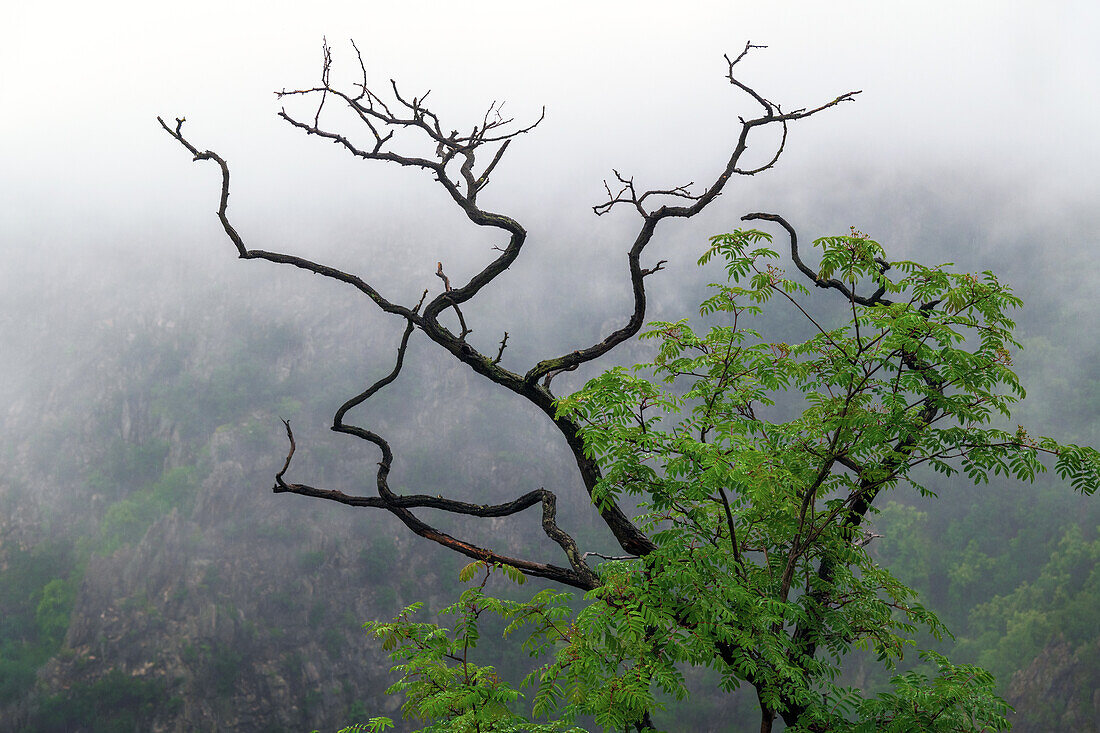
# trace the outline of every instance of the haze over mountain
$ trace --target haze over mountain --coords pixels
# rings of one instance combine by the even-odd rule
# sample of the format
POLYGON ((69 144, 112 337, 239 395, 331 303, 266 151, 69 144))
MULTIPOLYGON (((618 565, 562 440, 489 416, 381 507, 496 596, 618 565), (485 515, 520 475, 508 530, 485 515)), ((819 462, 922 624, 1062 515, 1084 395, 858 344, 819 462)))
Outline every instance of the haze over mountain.
MULTIPOLYGON (((892 256, 997 271, 1025 300, 1017 365, 1030 391, 1017 419, 1066 441, 1100 444, 1098 342, 1094 332, 1100 185, 1096 178, 1100 10, 1090 3, 928 3, 906 8, 870 3, 697 3, 678 11, 657 3, 560 4, 538 11, 496 1, 472 5, 327 3, 321 11, 290 3, 201 3, 182 6, 129 3, 15 7, 0 32, 0 83, 9 113, 0 118, 0 507, 0 706, 1 729, 63 730, 81 715, 91 731, 111 690, 140 729, 331 730, 365 713, 392 712, 385 659, 358 627, 421 598, 436 606, 454 595, 457 560, 422 544, 387 519, 266 492, 286 452, 278 417, 292 417, 303 447, 294 469, 354 487, 378 458, 324 430, 336 406, 390 367, 400 328, 360 296, 295 270, 237 259, 216 218, 217 168, 195 163, 155 122, 184 116, 191 140, 226 157, 234 174, 230 215, 250 246, 301 253, 365 275, 397 300, 413 304, 425 287, 437 292, 436 262, 458 283, 481 268, 498 242, 470 224, 427 175, 358 160, 277 120, 273 90, 315 85, 326 35, 340 80, 356 82, 355 38, 373 81, 431 95, 446 124, 468 128, 494 99, 519 120, 547 119, 510 148, 482 201, 524 223, 532 235, 522 258, 465 313, 483 351, 510 332, 507 359, 517 366, 591 342, 623 320, 630 292, 623 257, 637 222, 626 212, 592 216, 613 168, 653 188, 707 181, 726 162, 737 115, 755 112, 752 101, 729 86, 722 54, 763 43, 739 68, 754 87, 787 109, 816 105, 858 88, 857 100, 793 126, 779 166, 758 177, 739 179, 702 217, 665 226, 647 257, 671 261, 651 282, 651 319, 689 314, 713 274, 694 267, 709 235, 733 229, 748 211, 775 211, 794 223, 806 240, 859 228, 883 243, 892 256)), ((960 638, 958 650, 997 670, 1025 725, 1096 726, 1099 704, 1084 693, 1098 678, 1088 578, 1097 550, 1097 505, 1046 478, 1038 487, 960 489, 935 502, 906 501, 885 514, 883 553, 941 608, 960 638)), ((400 451, 394 478, 419 491, 447 482, 475 497, 567 481, 560 447, 528 410, 472 379, 427 344, 413 341, 409 372, 367 411, 400 451)), ((598 366, 644 359, 644 347, 629 345, 598 366)), ((470 529, 522 543, 524 527, 470 529)), ((566 516, 597 537, 579 502, 566 516)), ((766 161, 776 141, 763 136, 752 153, 766 161)), ((562 393, 595 371, 560 376, 562 393)))

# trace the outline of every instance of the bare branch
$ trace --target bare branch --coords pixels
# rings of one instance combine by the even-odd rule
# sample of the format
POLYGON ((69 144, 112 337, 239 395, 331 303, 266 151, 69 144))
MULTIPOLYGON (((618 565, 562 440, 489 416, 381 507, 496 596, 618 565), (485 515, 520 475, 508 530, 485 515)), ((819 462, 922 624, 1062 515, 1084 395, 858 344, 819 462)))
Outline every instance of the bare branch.
POLYGON ((511 141, 509 139, 504 141, 495 154, 490 163, 486 166, 481 175, 477 178, 475 188, 475 194, 482 189, 488 184, 488 177, 495 168, 503 156, 511 141))
POLYGON ((782 131, 781 140, 773 157, 765 164, 756 168, 747 170, 743 170, 739 168, 734 170, 738 175, 753 176, 771 168, 777 163, 785 148, 788 131, 788 125, 785 119, 781 121, 782 131))
MULTIPOLYGON (((477 192, 484 188, 512 138, 535 128, 545 117, 545 108, 533 124, 509 131, 503 127, 512 121, 500 115, 500 105, 494 103, 472 135, 445 134, 437 116, 423 104, 427 95, 408 101, 394 82, 390 82, 397 105, 392 105, 370 89, 361 53, 355 46, 363 81, 354 97, 329 85, 331 55, 326 46, 320 87, 277 92, 279 98, 314 95, 341 99, 365 125, 374 141, 370 148, 358 146, 345 135, 322 128, 320 114, 308 123, 294 118, 284 108, 278 115, 296 128, 338 144, 357 157, 428 170, 474 224, 504 230, 510 237, 498 256, 461 287, 444 280, 444 291, 421 309, 412 310, 390 302, 359 277, 292 255, 247 249, 226 215, 230 174, 225 161, 212 152, 201 152, 182 135, 183 118, 179 119, 174 130, 161 120, 160 125, 198 160, 209 159, 218 163, 223 172, 222 201, 218 216, 242 259, 257 258, 289 264, 351 284, 373 299, 384 311, 400 315, 476 372, 534 402, 559 428, 573 453, 589 494, 601 476, 597 464, 584 455, 576 424, 558 418, 550 391, 529 383, 472 347, 465 339, 469 332, 459 307, 497 277, 518 257, 527 233, 514 219, 482 209, 476 202, 477 192), (396 129, 416 130, 438 146, 439 161, 385 150, 396 129), (500 144, 488 166, 475 176, 477 147, 491 142, 500 144), (456 336, 438 321, 441 311, 454 307, 462 330, 456 336), (460 182, 450 178, 445 165, 456 155, 464 159, 460 182)), ((631 551, 647 550, 653 546, 617 506, 604 504, 599 511, 620 544, 631 551)), ((343 405, 333 429, 376 444, 383 453, 382 470, 386 472, 393 456, 387 443, 377 433, 342 423, 344 412, 368 398, 385 384, 378 383, 343 405)), ((401 518, 412 527, 419 527, 412 517, 401 518)), ((389 490, 383 479, 379 489, 383 496, 389 490)))
POLYGON ((633 178, 626 179, 614 168, 613 173, 618 181, 622 186, 617 194, 613 194, 605 178, 603 183, 608 196, 608 201, 592 207, 595 214, 601 216, 611 210, 618 203, 631 203, 643 217, 647 215, 640 202, 634 187, 633 178))
MULTIPOLYGON (((391 512, 416 534, 473 559, 510 565, 530 575, 541 577, 585 590, 597 587, 598 578, 585 562, 572 537, 559 528, 556 522, 556 495, 544 489, 538 489, 504 504, 478 505, 437 496, 422 495, 400 496, 389 490, 386 482, 389 466, 384 453, 383 462, 379 464, 378 475, 379 497, 353 496, 337 490, 317 488, 306 484, 287 483, 280 478, 273 489, 274 493, 289 493, 332 501, 349 506, 384 509, 391 512), (568 568, 512 557, 457 538, 422 521, 411 512, 413 508, 435 509, 455 514, 486 518, 512 516, 536 504, 543 505, 542 524, 544 532, 561 547, 572 566, 568 568)), ((293 436, 288 427, 288 436, 293 446, 293 436)))
POLYGON ((283 478, 295 451, 295 440, 288 421, 283 420, 290 447, 283 468, 277 475, 273 491, 277 493, 290 493, 332 501, 350 506, 380 508, 390 511, 416 534, 472 558, 515 567, 526 573, 586 590, 598 587, 598 578, 585 562, 573 538, 558 527, 556 520, 556 496, 543 488, 530 492, 512 501, 494 505, 481 505, 428 495, 399 496, 389 489, 387 479, 392 461, 392 454, 387 443, 380 436, 352 426, 341 426, 341 431, 362 437, 366 435, 382 449, 383 454, 376 476, 379 497, 353 496, 337 490, 323 489, 304 484, 288 483, 283 478), (456 538, 423 522, 411 512, 411 508, 430 508, 457 514, 488 518, 514 515, 540 502, 543 508, 542 525, 545 533, 560 546, 570 562, 571 569, 507 556, 456 538))
POLYGON ((854 541, 853 544, 856 547, 863 547, 867 545, 875 539, 884 537, 883 535, 872 533, 874 532, 867 532, 860 538, 854 541))
MULTIPOLYGON (((402 368, 409 339, 413 331, 415 324, 412 320, 409 320, 398 348, 396 363, 392 371, 387 375, 374 383, 361 393, 348 400, 337 410, 333 421, 332 430, 338 432, 348 432, 348 426, 344 425, 343 418, 349 410, 361 404, 374 394, 384 387, 396 380, 402 368)), ((421 303, 423 302, 424 296, 422 296, 421 303)))
MULTIPOLYGON (((275 475, 274 493, 291 493, 329 500, 351 506, 383 508, 393 513, 415 533, 475 559, 505 563, 531 574, 585 589, 597 587, 597 577, 585 563, 573 538, 558 527, 556 520, 556 495, 544 489, 530 492, 513 501, 494 505, 478 505, 437 496, 418 495, 400 496, 391 491, 388 485, 388 476, 393 457, 389 444, 380 435, 360 427, 346 424, 343 419, 347 412, 396 380, 401 370, 414 323, 409 321, 399 345, 396 363, 390 373, 373 383, 363 392, 344 403, 338 410, 333 421, 332 430, 374 443, 383 452, 376 476, 378 497, 353 496, 336 490, 322 489, 305 484, 287 483, 284 478, 295 452, 296 444, 289 422, 284 420, 289 447, 283 468, 275 475), (418 507, 436 509, 456 514, 480 517, 503 517, 518 513, 537 503, 543 506, 542 525, 545 533, 560 546, 570 562, 571 569, 509 557, 455 538, 425 523, 413 515, 409 509, 418 507)), ((426 290, 417 309, 427 295, 426 290)))
POLYGON ((220 156, 209 150, 201 152, 183 136, 182 127, 187 118, 176 118, 176 128, 170 128, 159 115, 156 119, 164 129, 185 148, 193 154, 193 161, 212 160, 220 167, 222 177, 220 202, 217 215, 227 235, 236 248, 240 259, 260 259, 282 264, 288 264, 351 285, 371 298, 383 311, 408 318, 415 318, 415 314, 406 307, 393 303, 384 297, 373 287, 357 276, 296 256, 247 248, 238 232, 229 221, 227 213, 230 188, 230 174, 227 162, 220 156))
POLYGON ((507 331, 505 331, 499 347, 498 353, 494 360, 493 359, 493 364, 498 364, 501 360, 505 349, 507 344, 508 336, 509 335, 507 331))
POLYGON ((639 559, 637 556, 631 555, 612 556, 593 551, 589 551, 584 553, 582 557, 585 559, 590 556, 598 557, 605 560, 612 561, 625 561, 639 559))
POLYGON ((553 378, 562 373, 575 370, 580 366, 579 363, 573 365, 548 372, 543 380, 542 385, 544 389, 549 390, 553 378))
POLYGON ((646 199, 651 196, 666 196, 689 200, 696 200, 700 197, 691 193, 690 188, 694 182, 668 189, 660 189, 648 190, 638 196, 634 185, 633 178, 628 179, 623 177, 618 171, 613 169, 614 174, 622 186, 618 193, 613 194, 605 179, 603 183, 609 200, 592 207, 595 214, 601 216, 607 213, 618 204, 623 203, 631 204, 643 218, 650 215, 643 205, 646 199))
MULTIPOLYGON (((809 116, 853 97, 854 91, 813 109, 786 113, 737 79, 733 69, 755 45, 749 44, 735 60, 726 59, 729 82, 758 102, 764 109, 762 116, 742 122, 734 148, 723 170, 707 188, 693 193, 691 184, 638 191, 633 180, 613 171, 621 190, 615 195, 605 183, 609 200, 594 210, 602 214, 619 203, 629 203, 642 218, 642 225, 627 256, 635 306, 626 324, 593 346, 540 362, 521 376, 499 366, 509 337, 505 332, 494 358, 481 353, 466 341, 469 330, 460 308, 515 262, 526 240, 526 230, 512 218, 484 209, 477 200, 515 137, 533 129, 545 119, 545 108, 533 123, 518 128, 503 112, 503 103, 490 102, 479 122, 465 134, 445 126, 426 102, 430 93, 408 97, 392 79, 383 95, 372 90, 361 51, 353 44, 362 78, 351 94, 331 86, 332 52, 326 42, 323 47, 321 79, 317 87, 279 91, 280 99, 315 95, 320 99, 307 122, 282 109, 278 115, 297 129, 330 141, 363 160, 379 160, 428 171, 475 225, 499 230, 507 235, 507 243, 493 246, 499 254, 464 284, 452 284, 439 264, 436 274, 443 280, 444 290, 425 304, 424 297, 414 310, 390 302, 359 277, 296 256, 248 249, 226 216, 230 172, 224 160, 209 151, 201 152, 182 135, 182 118, 173 129, 161 121, 162 126, 198 160, 215 160, 223 171, 222 202, 218 215, 239 256, 289 264, 351 284, 369 296, 385 311, 405 318, 406 329, 393 371, 339 408, 332 428, 376 444, 383 453, 379 468, 379 498, 392 503, 396 498, 385 481, 393 455, 386 441, 371 431, 343 423, 345 413, 397 377, 412 329, 418 329, 476 372, 533 402, 552 420, 565 437, 590 495, 602 476, 597 462, 585 455, 578 424, 558 416, 550 389, 553 377, 599 357, 638 332, 644 320, 646 305, 644 278, 664 268, 665 260, 644 268, 639 260, 660 222, 667 218, 691 218, 717 198, 732 175, 752 175, 771 167, 786 147, 787 122, 809 116), (767 164, 749 170, 739 166, 752 129, 770 124, 779 124, 784 132, 778 149, 767 164), (362 146, 347 135, 324 127, 325 104, 338 99, 363 123, 369 142, 362 146), (434 157, 391 149, 397 130, 405 130, 431 147, 434 157), (438 321, 442 312, 454 307, 461 330, 455 335, 438 321), (493 146, 487 165, 479 165, 478 155, 483 145, 493 146), (684 203, 650 208, 650 202, 667 197, 684 203)), ((600 504, 600 514, 625 551, 640 556, 654 549, 652 543, 615 504, 600 504)), ((410 514, 398 514, 405 523, 419 533, 439 535, 410 514)), ((276 485, 288 490, 283 467, 276 485)), ((409 511, 394 504, 390 510, 409 511)))
POLYGON ((772 167, 785 149, 788 123, 811 116, 844 102, 852 100, 858 91, 848 92, 812 109, 800 109, 788 114, 736 78, 734 68, 751 50, 762 46, 747 43, 741 53, 733 60, 726 56, 727 76, 731 84, 757 101, 764 109, 762 116, 741 121, 740 130, 733 150, 724 168, 711 185, 698 195, 690 194, 686 186, 646 192, 638 196, 632 179, 626 179, 614 170, 616 178, 623 186, 618 193, 613 193, 605 181, 608 200, 592 208, 597 215, 605 213, 621 202, 631 204, 643 218, 642 225, 628 254, 628 265, 633 290, 634 310, 626 324, 591 346, 539 362, 524 375, 525 381, 534 382, 546 375, 596 359, 638 333, 645 321, 646 297, 643 279, 659 268, 644 269, 640 263, 640 255, 652 239, 658 224, 666 218, 689 218, 699 213, 721 194, 732 175, 754 175, 772 167), (778 150, 764 166, 743 170, 739 164, 748 147, 749 135, 755 128, 779 124, 783 133, 778 150), (642 205, 647 196, 669 195, 690 200, 690 205, 663 205, 650 212, 642 205))
MULTIPOLYGON (((472 332, 467 326, 463 315, 457 303, 453 303, 453 308, 459 320, 461 332, 460 330, 459 341, 465 341, 467 335, 472 332)), ((449 279, 444 272, 442 263, 438 262, 438 267, 436 275, 442 279, 444 284, 444 293, 450 293, 452 290, 449 279)))
POLYGON ((753 45, 751 41, 747 41, 745 47, 735 59, 731 60, 728 55, 724 55, 728 68, 727 77, 731 84, 737 87, 748 94, 760 104, 764 109, 766 118, 772 116, 776 110, 776 106, 761 96, 756 91, 740 82, 734 75, 734 66, 742 60, 753 49, 763 49, 768 47, 763 45, 753 45))
MULTIPOLYGON (((797 268, 818 287, 836 289, 852 302, 866 306, 880 304, 889 306, 893 302, 882 297, 885 291, 882 287, 869 297, 858 296, 842 282, 832 278, 822 278, 811 268, 807 266, 801 258, 798 249, 797 235, 793 227, 781 216, 774 214, 756 212, 741 216, 742 221, 750 221, 761 220, 774 222, 779 224, 787 231, 790 241, 791 256, 797 268)), ((877 260, 881 267, 889 268, 890 264, 882 260, 877 260)))
POLYGON ((437 264, 437 268, 436 275, 442 279, 444 284, 444 288, 445 292, 449 292, 452 290, 449 279, 443 271, 443 267, 440 260, 437 264))
POLYGON ((279 472, 275 474, 275 486, 286 486, 283 477, 288 469, 296 449, 296 445, 290 425, 289 420, 283 419, 282 421, 284 425, 289 443, 288 452, 283 465, 279 472))

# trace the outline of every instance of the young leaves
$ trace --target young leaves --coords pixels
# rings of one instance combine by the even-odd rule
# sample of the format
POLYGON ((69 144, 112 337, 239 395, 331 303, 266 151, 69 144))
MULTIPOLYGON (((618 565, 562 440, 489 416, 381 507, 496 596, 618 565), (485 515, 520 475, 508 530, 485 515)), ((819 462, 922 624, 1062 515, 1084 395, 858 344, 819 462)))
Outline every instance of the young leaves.
POLYGON ((451 730, 561 730, 588 715, 607 731, 649 727, 663 700, 686 697, 685 666, 712 667, 727 691, 746 683, 755 688, 765 715, 781 715, 790 730, 975 730, 1004 728, 1007 705, 994 694, 990 674, 923 651, 922 658, 940 670, 934 678, 913 672, 894 676, 892 691, 872 699, 834 684, 851 649, 868 649, 890 670, 912 650, 918 628, 938 639, 949 632, 915 594, 866 554, 875 501, 904 480, 916 485, 919 466, 979 483, 998 473, 1032 481, 1050 456, 1058 473, 1084 494, 1100 486, 1100 452, 998 427, 1025 392, 1012 370, 1013 322, 1006 314, 1021 302, 990 273, 971 275, 909 262, 887 263, 882 246, 860 233, 817 239, 821 262, 810 279, 831 296, 844 295, 843 308, 824 306, 802 285, 786 278, 764 232, 741 230, 715 237, 699 262, 723 261, 728 280, 714 284, 701 306, 702 328, 689 319, 651 324, 642 337, 657 344, 652 362, 607 371, 557 403, 557 412, 579 425, 587 454, 603 472, 592 498, 600 506, 631 496, 642 512, 636 520, 656 545, 645 557, 605 562, 597 568, 600 581, 574 619, 563 595, 539 593, 526 603, 491 598, 482 592, 491 573, 499 569, 518 583, 524 577, 512 568, 473 562, 459 573, 463 581, 483 580, 444 613, 457 617, 453 628, 411 623, 412 607, 391 623, 369 626, 399 662, 406 715, 435 721, 451 730), (530 674, 532 719, 514 712, 522 694, 470 659, 485 613, 504 619, 506 637, 523 632, 522 649, 546 660, 530 674), (774 342, 748 326, 764 305, 786 308, 803 320, 810 337, 774 342))

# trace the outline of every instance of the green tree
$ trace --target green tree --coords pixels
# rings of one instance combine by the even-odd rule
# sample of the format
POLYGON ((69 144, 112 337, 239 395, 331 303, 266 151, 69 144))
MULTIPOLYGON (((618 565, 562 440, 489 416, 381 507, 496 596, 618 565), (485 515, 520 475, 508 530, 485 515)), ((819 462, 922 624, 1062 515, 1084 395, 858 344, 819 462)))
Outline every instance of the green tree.
POLYGON ((286 97, 318 95, 320 106, 304 121, 283 110, 280 115, 296 128, 331 140, 360 157, 429 171, 473 223, 507 235, 499 255, 463 285, 453 287, 440 262, 441 293, 412 307, 393 302, 361 277, 293 255, 250 249, 228 219, 229 168, 222 157, 194 146, 182 133, 183 120, 162 127, 198 160, 214 160, 222 174, 220 221, 241 257, 293 265, 348 284, 406 323, 395 368, 337 409, 332 430, 373 443, 381 452, 374 497, 285 480, 296 448, 288 422, 290 448, 273 490, 391 511, 412 532, 474 559, 463 576, 499 567, 514 577, 535 575, 585 592, 583 607, 574 617, 564 595, 545 591, 526 603, 498 600, 474 587, 448 610, 458 618, 453 629, 412 621, 410 608, 391 623, 370 627, 395 653, 408 715, 424 719, 430 731, 566 729, 590 716, 605 730, 650 730, 663 699, 686 696, 685 666, 713 668, 724 691, 747 685, 756 691, 762 732, 780 718, 794 730, 973 730, 1005 728, 1006 705, 995 696, 989 673, 923 652, 935 674, 899 673, 890 691, 872 699, 836 683, 848 652, 869 649, 888 667, 899 661, 920 628, 938 637, 946 630, 909 589, 867 555, 867 522, 880 498, 903 481, 923 491, 924 469, 973 482, 1004 473, 1029 481, 1044 468, 1043 455, 1081 492, 1094 492, 1100 476, 1100 453, 997 427, 1023 392, 1011 368, 1012 310, 1021 303, 995 276, 887 260, 882 246, 861 233, 818 239, 819 263, 812 268, 802 260, 794 227, 778 215, 757 213, 742 218, 782 226, 801 282, 786 278, 767 232, 749 229, 714 237, 699 263, 721 262, 727 274, 700 307, 701 327, 688 319, 653 324, 641 335, 656 344, 654 361, 632 369, 612 368, 567 398, 552 393, 552 378, 596 359, 643 331, 646 307, 645 279, 662 269, 663 261, 643 268, 640 257, 662 221, 693 217, 714 200, 733 176, 761 173, 779 160, 790 124, 853 98, 852 92, 812 109, 785 112, 736 78, 735 67, 753 47, 749 45, 728 64, 728 80, 764 110, 759 117, 744 119, 733 151, 719 175, 699 194, 682 187, 641 191, 624 175, 596 214, 626 205, 643 219, 627 257, 635 307, 626 324, 594 344, 516 371, 503 365, 508 334, 485 352, 473 344, 461 307, 518 258, 527 234, 518 221, 483 208, 477 199, 512 140, 535 126, 513 128, 494 104, 469 134, 448 133, 422 98, 403 96, 395 84, 388 102, 365 84, 350 94, 329 84, 331 53, 326 46, 321 86, 282 93, 286 97), (382 435, 344 421, 347 413, 398 377, 413 331, 421 332, 479 374, 535 404, 562 433, 592 504, 623 553, 612 558, 583 549, 557 524, 557 495, 539 488, 503 504, 478 504, 435 493, 399 494, 388 485, 394 452, 382 435), (531 560, 458 538, 426 523, 415 510, 433 509, 471 517, 508 517, 541 505, 543 531, 558 545, 568 565, 531 560), (530 716, 519 709, 520 692, 467 654, 477 645, 481 620, 496 614, 543 663, 528 677, 530 716), (774 342, 751 326, 764 307, 791 309, 809 327, 810 338, 774 342), (320 125, 328 99, 348 106, 366 126, 369 146, 320 125), (781 129, 783 141, 764 166, 741 166, 752 132, 770 126, 781 129), (390 150, 397 130, 428 141, 427 155, 390 150), (807 284, 837 299, 833 304, 812 296, 807 284), (488 164, 476 163, 483 148, 493 152, 488 164))
POLYGON ((55 577, 42 588, 42 597, 36 608, 35 617, 40 639, 51 645, 59 645, 68 629, 75 593, 74 584, 70 581, 55 577))
MULTIPOLYGON (((992 675, 976 667, 958 666, 929 651, 920 654, 939 670, 933 678, 914 672, 894 677, 892 690, 872 699, 835 684, 848 651, 867 648, 890 668, 902 657, 920 627, 939 638, 945 631, 935 615, 916 602, 915 593, 867 556, 864 525, 879 497, 902 481, 923 489, 918 466, 980 482, 1002 472, 1028 481, 1045 468, 1040 455, 1052 455, 1057 472, 1085 492, 1097 487, 1100 456, 1093 450, 989 427, 1023 392, 1010 366, 1011 322, 1004 312, 1020 303, 990 272, 978 277, 902 261, 887 265, 880 245, 861 235, 818 239, 822 260, 814 281, 845 293, 851 307, 838 325, 810 315, 807 288, 782 276, 764 232, 749 230, 716 237, 701 262, 721 256, 729 276, 699 309, 718 324, 698 334, 688 319, 653 324, 643 337, 658 341, 655 361, 631 369, 613 368, 558 404, 560 412, 579 422, 587 451, 605 472, 593 498, 598 503, 635 498, 644 511, 637 521, 655 541, 653 552, 599 565, 600 584, 586 595, 587 606, 570 622, 544 615, 545 596, 502 610, 507 619, 539 617, 538 635, 559 631, 553 657, 531 677, 535 710, 571 721, 588 714, 607 730, 650 726, 661 697, 686 697, 683 665, 715 667, 725 690, 747 683, 756 690, 766 727, 774 715, 798 730, 974 730, 1006 728, 1007 705, 995 697, 992 675), (817 333, 799 344, 770 342, 746 323, 776 297, 810 321, 817 333), (800 413, 784 422, 764 416, 790 393, 801 398, 800 413), (871 299, 855 295, 860 281, 875 289, 871 299)), ((373 629, 386 640, 405 635, 402 692, 413 690, 413 711, 454 721, 474 713, 475 705, 441 708, 419 665, 425 656, 415 641, 433 633, 452 644, 470 638, 469 617, 450 634, 402 619, 373 629)), ((456 608, 488 612, 499 602, 465 596, 456 608)))

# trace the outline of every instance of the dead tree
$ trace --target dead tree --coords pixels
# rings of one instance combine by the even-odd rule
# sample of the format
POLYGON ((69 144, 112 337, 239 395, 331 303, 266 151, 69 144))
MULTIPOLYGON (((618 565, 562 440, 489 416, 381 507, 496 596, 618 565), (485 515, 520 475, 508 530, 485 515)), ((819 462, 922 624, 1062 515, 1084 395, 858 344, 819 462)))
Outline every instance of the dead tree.
MULTIPOLYGON (((491 103, 480 121, 465 132, 447 128, 426 102, 429 93, 409 98, 392 80, 384 91, 370 85, 362 55, 354 44, 362 79, 351 92, 330 85, 331 49, 325 43, 320 84, 312 88, 278 91, 279 98, 304 96, 319 99, 312 119, 298 119, 283 109, 278 115, 295 128, 339 144, 355 157, 422 169, 432 175, 474 225, 501 230, 509 239, 493 260, 462 285, 453 286, 440 263, 436 274, 444 281, 442 290, 428 301, 428 289, 415 306, 393 302, 364 277, 295 255, 249 248, 227 215, 231 173, 225 159, 211 150, 201 150, 184 135, 184 117, 171 125, 158 117, 161 126, 198 161, 214 161, 222 171, 218 219, 241 259, 257 259, 294 266, 355 287, 385 312, 405 321, 394 369, 340 406, 330 429, 375 444, 381 453, 376 476, 377 496, 363 496, 286 480, 295 449, 295 438, 288 421, 285 425, 289 449, 282 467, 275 476, 273 491, 293 493, 359 507, 374 507, 390 511, 414 533, 474 559, 513 566, 523 572, 584 590, 595 588, 599 580, 586 559, 598 553, 584 552, 556 522, 556 494, 542 487, 503 504, 480 505, 434 495, 397 493, 389 486, 388 477, 394 456, 387 440, 371 430, 345 422, 346 414, 399 377, 411 335, 418 330, 482 377, 531 401, 556 425, 573 456, 582 482, 590 495, 602 475, 596 461, 586 456, 576 422, 555 415, 554 377, 604 355, 638 333, 646 317, 645 278, 663 269, 664 261, 643 267, 641 257, 663 220, 692 218, 715 200, 734 176, 752 176, 773 167, 784 151, 789 124, 853 99, 858 91, 847 92, 819 106, 786 112, 737 78, 736 67, 751 50, 764 47, 748 43, 736 58, 725 57, 726 77, 735 89, 751 98, 761 108, 760 116, 739 120, 740 129, 724 166, 707 186, 693 193, 693 183, 661 189, 639 189, 632 178, 613 170, 615 183, 604 183, 608 198, 592 208, 599 216, 622 204, 634 208, 641 222, 627 255, 634 306, 624 325, 594 344, 539 361, 521 372, 501 366, 508 334, 486 352, 471 343, 461 308, 517 260, 528 234, 514 218, 482 208, 477 199, 514 139, 538 127, 546 111, 530 124, 520 125, 502 115, 502 104, 491 103), (413 510, 424 508, 477 517, 513 516, 535 505, 541 505, 543 530, 563 551, 565 566, 519 558, 457 538, 424 522, 413 510), (347 135, 322 127, 322 114, 329 103, 344 105, 364 125, 369 146, 356 145, 347 135), (748 168, 740 165, 754 131, 766 127, 780 128, 780 142, 765 164, 748 168), (403 154, 391 148, 398 131, 421 137, 435 153, 430 157, 403 154), (458 334, 440 322, 440 315, 453 309, 460 325, 458 334)), ((616 504, 604 502, 596 509, 624 552, 631 556, 646 555, 654 544, 616 504)))

